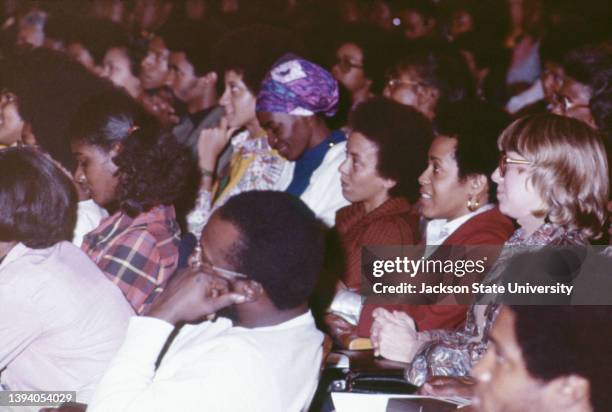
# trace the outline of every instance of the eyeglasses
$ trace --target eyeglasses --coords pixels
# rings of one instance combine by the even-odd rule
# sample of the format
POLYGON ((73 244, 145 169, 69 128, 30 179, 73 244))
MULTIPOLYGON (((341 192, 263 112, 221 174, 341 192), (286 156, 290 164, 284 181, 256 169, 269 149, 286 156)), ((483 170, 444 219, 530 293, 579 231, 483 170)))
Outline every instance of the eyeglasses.
POLYGON ((203 252, 201 247, 197 246, 190 260, 190 266, 193 268, 199 268, 211 272, 216 275, 225 279, 231 281, 238 279, 246 279, 249 277, 247 275, 242 273, 218 267, 208 262, 205 262, 203 258, 203 252))
POLYGON ((500 158, 498 167, 499 167, 500 176, 503 177, 505 176, 508 164, 534 165, 533 164, 533 163, 527 160, 518 159, 514 159, 510 158, 504 153, 500 158))
POLYGON ((424 84, 420 82, 416 82, 404 80, 396 78, 389 78, 386 83, 386 87, 387 87, 392 90, 396 90, 400 88, 401 87, 413 87, 418 89, 419 88, 424 86, 424 84))
POLYGON ((349 72, 352 68, 359 69, 363 69, 364 66, 361 64, 356 64, 345 58, 338 58, 335 64, 339 67, 341 71, 345 73, 349 72))

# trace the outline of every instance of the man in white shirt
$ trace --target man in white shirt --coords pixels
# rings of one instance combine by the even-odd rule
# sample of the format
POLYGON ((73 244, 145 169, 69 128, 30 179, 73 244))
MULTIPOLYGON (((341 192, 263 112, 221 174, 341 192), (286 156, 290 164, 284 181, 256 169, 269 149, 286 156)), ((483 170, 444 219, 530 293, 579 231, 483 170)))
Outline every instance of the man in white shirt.
POLYGON ((307 408, 316 387, 321 359, 323 334, 316 329, 307 301, 316 283, 323 259, 324 241, 321 226, 312 212, 297 198, 282 192, 255 191, 238 194, 214 213, 204 230, 201 241, 202 253, 199 266, 179 273, 152 306, 147 316, 131 318, 125 341, 97 389, 88 411, 236 411, 299 411, 307 408), (213 321, 185 324, 212 316, 223 309, 225 316, 213 321), (164 354, 163 349, 176 326, 182 326, 180 330, 164 354))

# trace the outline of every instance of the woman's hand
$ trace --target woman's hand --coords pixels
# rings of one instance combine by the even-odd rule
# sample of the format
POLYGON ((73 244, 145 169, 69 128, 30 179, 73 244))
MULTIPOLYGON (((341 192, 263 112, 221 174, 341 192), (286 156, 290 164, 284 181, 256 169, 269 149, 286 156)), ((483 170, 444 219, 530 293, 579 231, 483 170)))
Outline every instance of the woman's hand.
POLYGON ((381 356, 391 360, 403 362, 411 362, 423 343, 419 338, 414 321, 410 316, 403 312, 395 311, 392 313, 382 308, 376 308, 373 313, 374 321, 371 330, 371 339, 373 344, 375 356, 381 356))
POLYGON ((200 167, 203 171, 214 172, 218 158, 223 150, 227 145, 236 128, 229 128, 227 119, 224 115, 220 121, 219 127, 207 129, 203 129, 200 134, 198 141, 198 154, 200 167))
POLYGON ((436 376, 438 377, 433 377, 427 381, 419 391, 419 394, 427 396, 459 396, 467 398, 474 397, 475 380, 469 377, 452 377, 436 376))

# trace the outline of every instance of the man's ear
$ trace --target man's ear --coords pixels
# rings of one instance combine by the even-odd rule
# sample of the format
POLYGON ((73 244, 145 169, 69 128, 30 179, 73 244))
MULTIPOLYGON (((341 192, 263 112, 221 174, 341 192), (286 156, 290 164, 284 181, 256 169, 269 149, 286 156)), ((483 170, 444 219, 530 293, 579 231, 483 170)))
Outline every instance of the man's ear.
POLYGON ((570 375, 557 378, 547 383, 546 394, 547 401, 552 405, 557 405, 556 410, 582 410, 581 407, 585 410, 590 410, 590 385, 587 379, 577 375, 570 375))
POLYGON ((246 302, 253 302, 258 301, 260 297, 264 295, 265 292, 263 286, 258 282, 254 280, 249 279, 242 282, 241 286, 235 290, 246 297, 246 302))

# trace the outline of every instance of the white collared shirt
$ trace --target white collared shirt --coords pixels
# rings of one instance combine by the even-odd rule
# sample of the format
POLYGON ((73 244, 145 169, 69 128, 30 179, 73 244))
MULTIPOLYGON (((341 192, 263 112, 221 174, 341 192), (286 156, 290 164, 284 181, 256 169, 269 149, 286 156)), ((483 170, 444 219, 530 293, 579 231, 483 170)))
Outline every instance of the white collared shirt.
POLYGON ((475 211, 449 221, 446 219, 432 219, 427 223, 426 232, 426 245, 441 245, 450 235, 471 218, 481 213, 485 212, 494 208, 495 204, 486 204, 475 211))
POLYGON ((283 323, 272 326, 251 329, 233 326, 229 319, 220 318, 216 321, 184 326, 172 342, 157 369, 154 364, 173 329, 171 324, 152 317, 133 317, 130 321, 125 341, 100 383, 88 408, 92 412, 121 411, 143 412, 166 411, 234 411, 299 412, 308 404, 316 388, 321 361, 323 334, 317 330, 310 311, 283 323))

